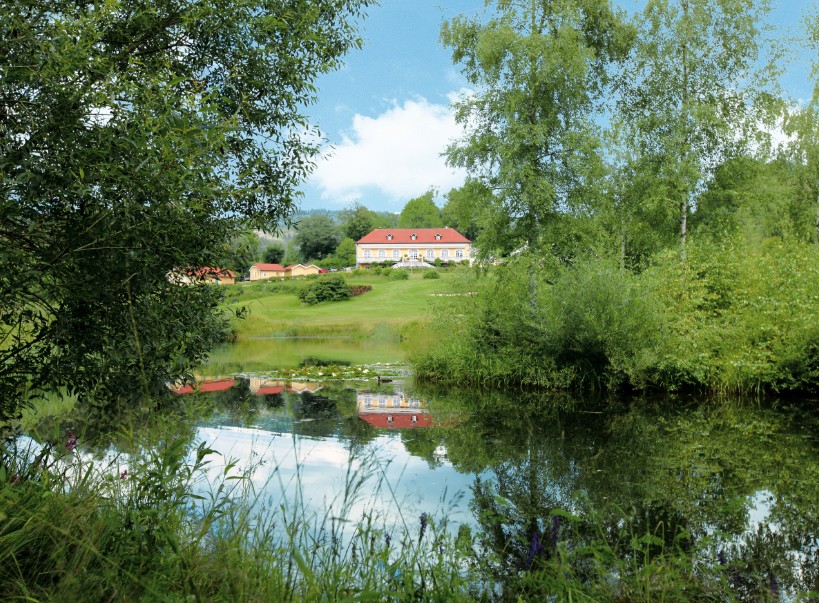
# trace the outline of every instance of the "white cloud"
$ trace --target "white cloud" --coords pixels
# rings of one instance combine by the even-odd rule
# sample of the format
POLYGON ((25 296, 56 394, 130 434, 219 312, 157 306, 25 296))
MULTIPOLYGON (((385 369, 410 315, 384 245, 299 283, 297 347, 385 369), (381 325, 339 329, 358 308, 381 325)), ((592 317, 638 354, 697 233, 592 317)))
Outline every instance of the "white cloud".
POLYGON ((399 104, 395 103, 386 111, 377 117, 370 117, 358 114, 354 116, 351 130, 317 166, 311 180, 321 191, 322 198, 340 206, 362 197, 367 189, 374 189, 394 201, 404 202, 423 193, 433 186, 443 193, 463 184, 465 171, 448 167, 442 154, 447 145, 462 132, 448 106, 430 103, 424 97, 399 104))

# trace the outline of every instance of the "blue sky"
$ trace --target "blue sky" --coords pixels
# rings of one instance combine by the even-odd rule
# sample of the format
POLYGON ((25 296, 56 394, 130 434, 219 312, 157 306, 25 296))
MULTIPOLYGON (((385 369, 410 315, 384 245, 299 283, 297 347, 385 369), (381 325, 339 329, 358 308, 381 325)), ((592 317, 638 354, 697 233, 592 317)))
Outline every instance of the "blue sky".
MULTIPOLYGON (((446 144, 460 133, 449 106, 453 96, 467 87, 458 66, 452 64, 449 53, 438 41, 441 22, 458 14, 474 14, 483 9, 484 0, 382 0, 381 6, 372 6, 362 25, 364 48, 348 55, 343 69, 322 77, 318 82, 319 102, 308 108, 308 113, 329 141, 326 157, 318 162, 317 170, 303 187, 302 208, 344 209, 356 201, 377 211, 400 211, 407 201, 434 187, 443 194, 463 183, 464 173, 446 166, 441 154, 446 144)), ((800 36, 802 20, 813 5, 813 0, 772 0, 771 23, 786 35, 800 36)), ((788 67, 781 80, 783 89, 796 102, 808 98, 813 87, 809 80, 811 57, 807 50, 802 50, 788 67)), ((645 5, 645 0, 619 0, 618 4, 631 13, 645 5)))

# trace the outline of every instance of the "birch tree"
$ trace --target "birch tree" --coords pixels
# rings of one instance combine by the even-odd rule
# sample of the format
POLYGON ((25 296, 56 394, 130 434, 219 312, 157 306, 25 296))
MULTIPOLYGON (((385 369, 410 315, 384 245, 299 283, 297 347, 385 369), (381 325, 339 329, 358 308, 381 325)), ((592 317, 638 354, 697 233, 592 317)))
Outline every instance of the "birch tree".
POLYGON ((450 145, 446 152, 449 165, 466 168, 470 178, 491 193, 491 201, 484 210, 493 227, 484 229, 484 236, 496 238, 482 242, 482 247, 513 249, 526 243, 534 247, 542 244, 544 226, 559 213, 582 208, 599 166, 599 129, 595 124, 608 83, 608 65, 624 58, 633 38, 633 30, 622 23, 621 14, 606 0, 500 0, 487 3, 486 13, 475 17, 458 16, 442 26, 441 41, 452 50, 452 57, 475 90, 455 104, 457 121, 465 127, 465 136, 450 145))
POLYGON ((768 8, 765 0, 649 0, 639 20, 639 40, 627 69, 622 75, 623 92, 619 107, 622 117, 632 125, 637 153, 656 166, 657 189, 666 191, 667 201, 677 207, 680 257, 685 260, 689 216, 696 193, 700 191, 714 168, 729 155, 759 134, 758 127, 773 99, 768 90, 773 73, 770 68, 758 68, 761 51, 761 21, 768 8))

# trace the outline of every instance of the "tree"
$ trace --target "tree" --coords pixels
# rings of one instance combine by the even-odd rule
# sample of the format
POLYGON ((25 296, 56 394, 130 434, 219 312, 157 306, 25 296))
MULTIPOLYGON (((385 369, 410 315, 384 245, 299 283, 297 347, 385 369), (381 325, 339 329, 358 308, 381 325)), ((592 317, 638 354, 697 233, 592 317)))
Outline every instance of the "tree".
POLYGON ((479 222, 484 207, 491 199, 491 193, 481 183, 474 180, 467 180, 463 186, 452 190, 446 195, 447 201, 441 211, 442 220, 445 226, 450 226, 456 229, 467 238, 473 241, 477 238, 481 229, 479 222))
MULTIPOLYGON (((795 143, 791 146, 791 150, 797 162, 802 166, 801 177, 803 191, 808 203, 814 206, 813 219, 813 241, 819 244, 819 60, 813 66, 812 75, 818 82, 814 87, 812 98, 806 107, 792 113, 786 120, 786 131, 795 138, 795 143)), ((814 49, 819 49, 819 12, 807 20, 807 31, 810 44, 814 49)))
POLYGON ((281 263, 285 254, 284 246, 278 242, 273 242, 264 249, 262 256, 264 262, 276 264, 281 263))
POLYGON ((315 78, 337 67, 344 54, 361 43, 352 24, 370 0, 124 0, 117 2, 62 0, 14 0, 0 4, 0 254, 4 265, 0 285, 0 422, 16 413, 25 391, 65 387, 83 399, 109 403, 161 393, 166 383, 182 377, 228 329, 215 288, 173 286, 165 276, 177 266, 219 265, 224 244, 240 227, 270 229, 293 214, 298 184, 311 170, 318 146, 301 133, 312 130, 301 110, 315 99, 315 78))
POLYGON ((228 268, 237 273, 244 273, 249 271, 250 267, 256 260, 258 256, 260 245, 259 237, 255 234, 253 230, 246 230, 238 235, 233 237, 226 245, 225 256, 226 260, 223 267, 228 268))
POLYGON ((356 262, 356 251, 355 242, 350 238, 344 238, 339 244, 335 252, 336 257, 342 266, 355 266, 356 262))
POLYGON ((568 0, 561 2, 542 0, 497 1, 488 19, 459 16, 444 24, 441 34, 443 44, 452 49, 453 62, 461 64, 463 74, 478 92, 455 103, 457 121, 468 130, 464 137, 446 149, 448 164, 467 169, 470 178, 492 192, 491 203, 485 207, 494 229, 504 227, 507 251, 528 243, 533 246, 542 244, 543 226, 557 213, 583 206, 585 187, 595 184, 588 171, 599 163, 597 130, 593 121, 608 80, 608 65, 625 57, 633 37, 632 29, 622 24, 620 16, 606 0, 568 0))
POLYGON ((429 190, 421 196, 411 200, 406 204, 401 213, 398 222, 398 228, 434 228, 443 226, 440 210, 434 202, 435 190, 429 190))
POLYGON ((757 68, 760 53, 759 40, 759 24, 767 8, 767 2, 753 3, 744 0, 649 0, 640 21, 640 38, 630 63, 623 75, 624 92, 620 110, 625 120, 634 125, 633 138, 640 155, 653 161, 656 172, 656 188, 664 191, 666 199, 677 207, 680 254, 684 262, 688 218, 695 194, 699 192, 719 160, 734 153, 758 132, 758 122, 765 115, 760 110, 770 98, 764 91, 771 71, 757 68))
POLYGON ((360 239, 373 230, 377 218, 374 212, 359 204, 356 204, 352 207, 344 211, 341 218, 342 225, 341 229, 344 236, 356 241, 360 239))
POLYGON ((297 226, 298 231, 294 241, 298 247, 302 258, 306 261, 313 260, 320 260, 333 253, 339 243, 340 237, 337 226, 331 218, 321 213, 301 219, 297 226))

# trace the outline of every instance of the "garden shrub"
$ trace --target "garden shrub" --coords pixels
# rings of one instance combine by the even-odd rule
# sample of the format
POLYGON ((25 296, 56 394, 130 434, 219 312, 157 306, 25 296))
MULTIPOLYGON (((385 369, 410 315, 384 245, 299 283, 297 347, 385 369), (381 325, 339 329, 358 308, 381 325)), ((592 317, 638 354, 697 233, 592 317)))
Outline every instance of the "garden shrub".
POLYGON ((361 295, 372 290, 372 285, 349 285, 349 291, 350 297, 356 297, 361 295))
POLYGON ((404 269, 393 269, 388 276, 392 280, 408 280, 410 275, 408 270, 404 269))
POLYGON ((298 297, 304 303, 311 305, 329 301, 342 301, 350 298, 350 290, 343 277, 339 276, 330 276, 332 277, 322 279, 310 284, 299 292, 298 297))
POLYGON ((381 274, 382 276, 387 277, 389 278, 393 271, 393 268, 389 267, 382 269, 381 274))
POLYGON ((440 279, 440 273, 436 270, 428 270, 423 273, 423 279, 440 279))

